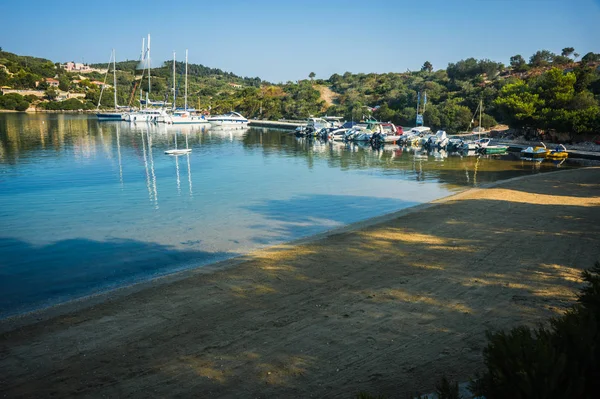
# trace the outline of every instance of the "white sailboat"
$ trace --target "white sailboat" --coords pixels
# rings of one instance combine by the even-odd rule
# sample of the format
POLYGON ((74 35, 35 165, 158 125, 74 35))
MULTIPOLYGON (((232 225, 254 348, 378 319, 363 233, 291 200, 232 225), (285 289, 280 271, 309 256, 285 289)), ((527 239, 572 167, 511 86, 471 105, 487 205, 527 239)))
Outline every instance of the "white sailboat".
POLYGON ((166 149, 165 154, 170 155, 174 155, 176 156, 190 153, 193 150, 188 147, 188 141, 187 132, 186 135, 186 148, 184 149, 179 149, 177 146, 177 132, 175 132, 174 135, 174 142, 175 148, 173 149, 167 150, 166 149))
POLYGON ((116 68, 116 61, 115 50, 113 49, 108 63, 103 86, 102 86, 100 95, 97 106, 97 111, 99 111, 100 106, 103 92, 106 85, 106 81, 110 67, 111 59, 113 64, 113 78, 114 98, 114 102, 115 112, 97 112, 96 115, 99 121, 119 121, 123 119, 123 113, 119 112, 119 107, 117 101, 117 91, 116 68))
MULTIPOLYGON (((146 95, 145 108, 138 111, 127 114, 124 119, 130 122, 158 122, 168 116, 165 110, 161 108, 148 108, 149 105, 164 105, 162 102, 154 103, 149 100, 149 94, 151 91, 151 69, 150 46, 150 35, 148 34, 147 48, 142 41, 142 49, 141 62, 143 66, 142 75, 143 80, 143 74, 146 69, 148 70, 148 91, 146 95)), ((140 104, 144 103, 141 97, 142 94, 140 89, 140 104)))
POLYGON ((204 115, 196 115, 191 113, 187 106, 188 72, 188 51, 186 48, 185 65, 185 77, 184 100, 184 110, 176 109, 175 95, 176 91, 175 82, 175 54, 174 52, 173 67, 173 90, 174 94, 173 111, 164 121, 171 124, 210 124, 204 115))

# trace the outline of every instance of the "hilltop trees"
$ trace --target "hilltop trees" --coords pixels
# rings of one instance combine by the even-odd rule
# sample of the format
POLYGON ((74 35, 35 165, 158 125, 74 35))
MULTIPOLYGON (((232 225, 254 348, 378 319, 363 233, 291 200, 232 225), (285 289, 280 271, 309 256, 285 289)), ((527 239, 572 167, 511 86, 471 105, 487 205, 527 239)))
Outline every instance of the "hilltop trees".
POLYGON ((528 66, 524 58, 519 54, 516 55, 511 57, 510 60, 510 64, 513 69, 517 72, 525 72, 528 68, 528 66))
POLYGON ((421 68, 421 72, 422 71, 432 72, 433 70, 433 66, 429 61, 425 61, 425 62, 421 68))
POLYGON ((562 49, 561 56, 568 57, 569 57, 574 53, 575 49, 572 47, 567 47, 562 49))
POLYGON ((540 67, 549 66, 554 60, 556 56, 555 54, 547 50, 540 50, 531 56, 529 62, 530 66, 535 67, 540 67))
POLYGON ((591 52, 589 52, 582 57, 581 62, 585 64, 593 62, 600 62, 600 54, 591 52))

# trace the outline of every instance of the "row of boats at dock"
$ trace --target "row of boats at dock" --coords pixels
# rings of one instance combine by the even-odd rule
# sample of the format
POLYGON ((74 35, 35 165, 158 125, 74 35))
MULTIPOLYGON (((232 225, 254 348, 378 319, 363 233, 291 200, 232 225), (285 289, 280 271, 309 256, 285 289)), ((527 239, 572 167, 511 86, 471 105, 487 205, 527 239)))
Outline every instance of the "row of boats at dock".
POLYGON ((239 113, 232 111, 228 113, 220 115, 213 115, 213 116, 197 113, 192 109, 177 109, 155 108, 152 107, 138 110, 131 110, 123 112, 98 113, 96 114, 99 121, 126 121, 134 123, 142 122, 153 123, 180 124, 190 125, 191 124, 197 125, 208 124, 217 126, 240 127, 247 127, 249 120, 239 113))
MULTIPOLYGON (((465 140, 464 136, 448 136, 446 132, 442 130, 433 133, 429 127, 418 126, 404 132, 403 128, 392 123, 384 123, 374 120, 369 120, 362 122, 340 122, 341 118, 333 117, 326 117, 322 118, 309 118, 306 125, 296 128, 295 135, 299 137, 315 138, 337 142, 367 143, 373 146, 396 145, 434 150, 443 150, 447 152, 459 152, 465 155, 499 155, 506 154, 509 146, 495 143, 492 139, 487 137, 469 140, 465 140)), ((564 159, 568 157, 568 153, 565 147, 560 145, 554 149, 548 149, 543 142, 540 146, 524 148, 521 152, 521 156, 527 159, 564 159)))

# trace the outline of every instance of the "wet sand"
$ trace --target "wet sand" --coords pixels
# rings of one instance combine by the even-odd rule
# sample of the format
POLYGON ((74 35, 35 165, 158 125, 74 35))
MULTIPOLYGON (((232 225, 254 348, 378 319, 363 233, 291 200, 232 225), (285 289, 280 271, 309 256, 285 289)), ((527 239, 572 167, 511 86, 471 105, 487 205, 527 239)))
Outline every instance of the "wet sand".
POLYGON ((213 268, 142 286, 19 319, 0 321, 0 397, 63 397, 74 396, 109 397, 352 397, 361 391, 402 398, 409 394, 430 392, 442 374, 463 382, 482 366, 481 348, 485 345, 484 332, 489 329, 506 329, 522 323, 533 325, 559 314, 572 303, 581 284, 580 272, 600 259, 600 167, 529 176, 466 192, 412 210, 360 224, 293 245, 280 246, 228 263, 229 267, 213 268))

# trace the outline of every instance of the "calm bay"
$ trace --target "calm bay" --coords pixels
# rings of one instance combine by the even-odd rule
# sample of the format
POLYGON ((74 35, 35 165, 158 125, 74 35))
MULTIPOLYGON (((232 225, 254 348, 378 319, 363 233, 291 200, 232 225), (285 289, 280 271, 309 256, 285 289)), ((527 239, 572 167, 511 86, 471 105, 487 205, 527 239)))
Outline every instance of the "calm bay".
POLYGON ((7 114, 0 114, 0 318, 6 317, 117 287, 234 257, 259 248, 292 240, 434 200, 466 188, 527 174, 556 170, 557 166, 549 161, 541 164, 523 161, 512 155, 495 158, 448 156, 444 153, 419 153, 393 145, 380 150, 359 146, 300 139, 285 131, 256 128, 232 131, 193 126, 184 127, 120 122, 99 123, 94 116, 70 114, 7 114), (165 155, 163 151, 174 148, 176 137, 178 146, 193 148, 190 154, 176 157, 165 155))

